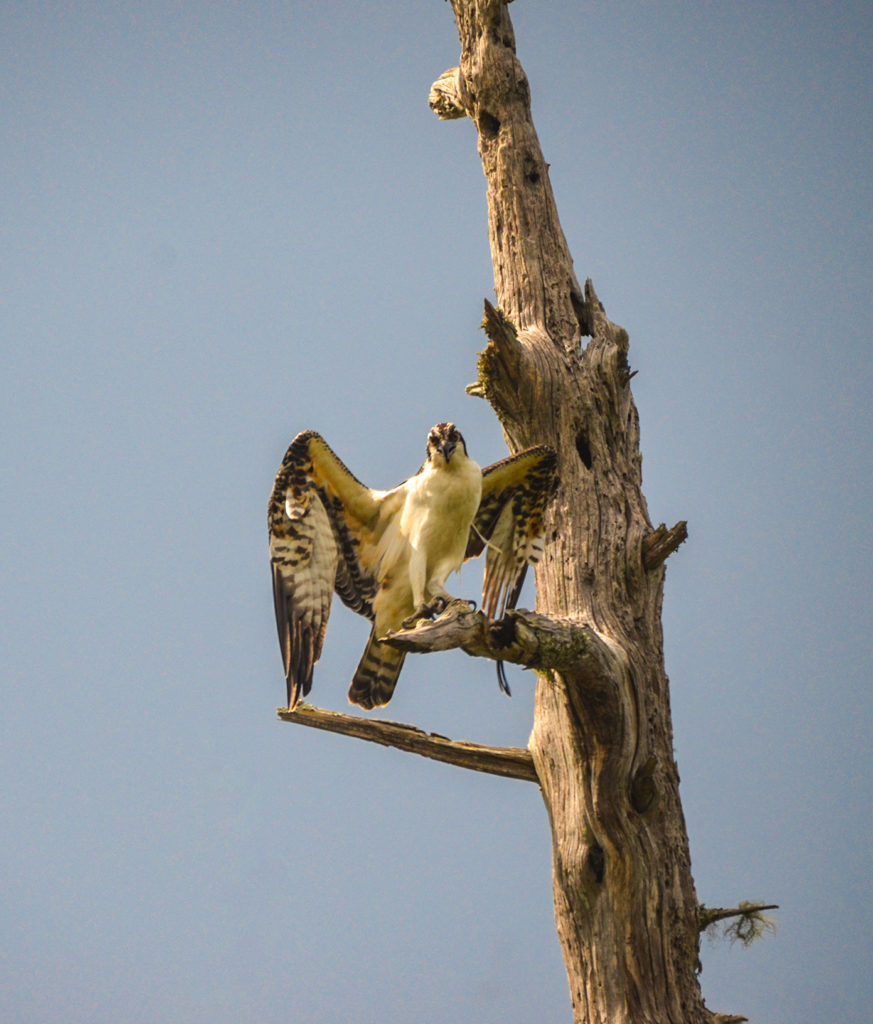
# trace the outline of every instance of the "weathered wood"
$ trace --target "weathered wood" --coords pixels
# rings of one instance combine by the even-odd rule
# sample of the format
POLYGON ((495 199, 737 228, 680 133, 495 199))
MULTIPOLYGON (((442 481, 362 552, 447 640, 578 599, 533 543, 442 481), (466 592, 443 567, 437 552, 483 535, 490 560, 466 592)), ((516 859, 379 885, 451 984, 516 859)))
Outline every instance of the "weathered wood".
POLYGON ((593 630, 585 624, 551 618, 522 609, 509 610, 502 619, 491 621, 483 612, 474 610, 467 601, 456 600, 436 619, 419 621, 414 627, 388 633, 384 638, 385 642, 406 652, 423 653, 459 649, 472 656, 508 662, 545 672, 576 667, 583 661, 588 667, 589 676, 596 678, 611 676, 614 670, 612 648, 593 630))
POLYGON ((282 721, 345 735, 401 750, 468 769, 526 781, 539 782, 530 752, 520 748, 503 748, 452 740, 437 734, 427 733, 411 725, 332 712, 301 702, 292 711, 282 708, 277 709, 277 715, 282 721))
POLYGON ((462 109, 477 127, 479 151, 488 186, 489 231, 497 304, 486 304, 487 343, 472 392, 490 400, 513 452, 536 443, 549 443, 559 454, 560 490, 547 518, 547 551, 537 570, 538 613, 588 629, 610 656, 597 663, 585 657, 540 674, 531 749, 552 827, 555 916, 566 965, 574 1017, 578 1024, 702 1024, 713 1019, 703 1004, 697 978, 698 910, 678 789, 660 621, 665 558, 684 539, 682 523, 670 531, 653 529, 642 492, 638 418, 631 392, 627 333, 608 319, 590 281, 581 289, 558 217, 545 161, 531 120, 529 84, 517 56, 507 6, 498 0, 451 0, 462 46, 459 67, 443 76, 439 103, 455 117, 462 109))
POLYGON ((662 523, 650 534, 643 539, 642 548, 643 563, 646 570, 650 571, 657 568, 686 540, 688 535, 686 521, 681 521, 669 530, 662 523))

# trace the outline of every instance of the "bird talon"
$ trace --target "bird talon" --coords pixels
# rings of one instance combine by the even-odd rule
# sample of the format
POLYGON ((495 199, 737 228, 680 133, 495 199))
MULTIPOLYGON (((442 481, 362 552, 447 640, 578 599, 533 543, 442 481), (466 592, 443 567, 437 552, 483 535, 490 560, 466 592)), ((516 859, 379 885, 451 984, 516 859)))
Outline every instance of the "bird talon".
POLYGON ((433 617, 433 610, 432 606, 425 602, 418 607, 412 614, 401 622, 402 629, 408 629, 412 628, 420 621, 429 619, 433 617))
POLYGON ((441 595, 437 595, 429 602, 424 602, 408 617, 401 622, 402 628, 407 629, 413 628, 419 621, 432 619, 437 617, 443 613, 450 604, 450 599, 441 595))

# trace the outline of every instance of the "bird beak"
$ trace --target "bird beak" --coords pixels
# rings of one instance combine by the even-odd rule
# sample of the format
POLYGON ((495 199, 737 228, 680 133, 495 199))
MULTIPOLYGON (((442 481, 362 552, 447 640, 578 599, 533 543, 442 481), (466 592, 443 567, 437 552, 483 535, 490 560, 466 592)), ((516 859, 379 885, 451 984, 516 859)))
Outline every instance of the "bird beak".
POLYGON ((447 464, 449 463, 452 455, 456 448, 456 443, 451 441, 445 441, 439 445, 439 450, 443 456, 447 464))

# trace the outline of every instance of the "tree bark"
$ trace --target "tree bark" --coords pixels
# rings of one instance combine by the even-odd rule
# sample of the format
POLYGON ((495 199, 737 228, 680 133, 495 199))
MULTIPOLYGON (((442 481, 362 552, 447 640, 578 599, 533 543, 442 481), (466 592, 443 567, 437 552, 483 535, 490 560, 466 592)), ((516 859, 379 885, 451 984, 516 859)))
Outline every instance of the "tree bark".
POLYGON ((528 81, 515 53, 514 35, 506 5, 498 0, 451 0, 461 40, 461 66, 443 74, 431 93, 431 105, 442 118, 466 115, 474 122, 488 189, 488 222, 498 309, 486 307, 487 346, 480 359, 477 392, 492 403, 511 451, 544 442, 559 451, 560 490, 549 514, 546 553, 537 571, 537 611, 552 619, 567 619, 594 632, 609 657, 579 657, 574 663, 540 672, 530 747, 552 828, 555 917, 565 961, 575 1022, 590 1024, 710 1022, 698 985, 698 903, 691 874, 687 835, 679 798, 661 628, 664 559, 685 539, 685 523, 653 529, 642 492, 638 418, 629 385, 628 334, 609 320, 590 283, 580 288, 558 217, 545 163, 531 118, 528 81))

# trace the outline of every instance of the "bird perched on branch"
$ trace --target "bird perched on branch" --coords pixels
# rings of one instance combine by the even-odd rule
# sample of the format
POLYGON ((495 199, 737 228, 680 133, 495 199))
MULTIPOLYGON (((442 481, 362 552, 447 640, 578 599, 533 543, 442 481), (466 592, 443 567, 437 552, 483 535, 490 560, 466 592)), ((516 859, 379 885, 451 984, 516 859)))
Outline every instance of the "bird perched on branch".
POLYGON ((528 563, 536 563, 543 551, 543 515, 557 487, 556 455, 550 447, 536 446, 482 469, 468 456, 465 441, 453 423, 439 423, 428 432, 426 461, 415 475, 389 491, 372 490, 356 479, 317 432, 305 431, 292 440, 279 469, 267 509, 276 617, 286 679, 289 710, 310 692, 314 665, 322 650, 333 590, 349 608, 373 621, 371 633, 350 687, 349 701, 367 709, 386 704, 392 695, 406 654, 380 641, 388 632, 412 625, 415 620, 440 613, 451 599, 444 586, 449 575, 488 546, 482 604, 486 616, 500 617, 517 602, 528 563))

